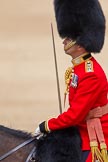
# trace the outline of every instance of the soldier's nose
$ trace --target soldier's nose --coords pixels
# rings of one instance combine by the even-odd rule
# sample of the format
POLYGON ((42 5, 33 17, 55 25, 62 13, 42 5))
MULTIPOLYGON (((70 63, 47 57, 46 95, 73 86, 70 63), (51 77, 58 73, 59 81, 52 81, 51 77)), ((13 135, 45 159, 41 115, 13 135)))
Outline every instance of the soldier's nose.
POLYGON ((63 44, 66 45, 67 43, 67 39, 68 38, 64 39, 63 44))

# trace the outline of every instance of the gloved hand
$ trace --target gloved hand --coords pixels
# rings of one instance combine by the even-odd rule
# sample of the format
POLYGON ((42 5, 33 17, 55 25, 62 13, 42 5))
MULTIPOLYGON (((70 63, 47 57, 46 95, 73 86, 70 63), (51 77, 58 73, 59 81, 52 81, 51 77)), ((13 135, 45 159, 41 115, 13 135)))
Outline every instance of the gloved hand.
POLYGON ((36 139, 42 138, 41 137, 45 134, 40 131, 40 129, 39 125, 36 129, 34 134, 35 134, 36 139))
POLYGON ((38 127, 36 128, 35 133, 36 138, 38 139, 44 135, 45 134, 50 132, 49 128, 48 127, 47 121, 43 121, 45 122, 40 123, 38 127))

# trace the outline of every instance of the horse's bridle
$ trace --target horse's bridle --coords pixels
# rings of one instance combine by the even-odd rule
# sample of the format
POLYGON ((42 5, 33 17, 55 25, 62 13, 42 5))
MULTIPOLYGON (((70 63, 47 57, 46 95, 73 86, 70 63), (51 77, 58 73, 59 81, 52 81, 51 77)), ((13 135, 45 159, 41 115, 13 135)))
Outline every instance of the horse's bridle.
MULTIPOLYGON (((32 137, 32 138, 24 142, 16 147, 5 154, 0 157, 0 161, 4 160, 6 158, 21 148, 35 141, 36 139, 36 137, 32 137)), ((31 159, 31 158, 36 149, 36 147, 34 147, 27 158, 26 161, 27 162, 32 161, 36 161, 31 159)))

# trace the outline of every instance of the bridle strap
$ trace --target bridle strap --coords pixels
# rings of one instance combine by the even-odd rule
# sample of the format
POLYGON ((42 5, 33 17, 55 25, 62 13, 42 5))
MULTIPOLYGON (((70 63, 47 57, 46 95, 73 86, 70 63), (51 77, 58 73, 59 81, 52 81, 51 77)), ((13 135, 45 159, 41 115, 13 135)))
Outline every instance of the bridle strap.
POLYGON ((36 147, 34 147, 30 153, 26 160, 26 162, 33 161, 32 158, 32 156, 36 150, 36 147))
POLYGON ((19 145, 5 154, 0 157, 0 161, 6 158, 11 155, 11 154, 15 152, 21 148, 31 143, 36 140, 36 137, 34 137, 30 139, 19 145))

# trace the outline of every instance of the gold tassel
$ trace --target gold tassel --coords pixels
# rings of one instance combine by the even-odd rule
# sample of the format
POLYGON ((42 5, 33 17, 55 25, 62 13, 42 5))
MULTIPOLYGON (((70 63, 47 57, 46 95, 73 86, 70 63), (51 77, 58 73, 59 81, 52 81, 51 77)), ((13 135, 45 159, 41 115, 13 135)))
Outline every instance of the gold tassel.
POLYGON ((73 73, 72 67, 70 67, 66 70, 65 75, 65 83, 66 87, 64 95, 64 106, 65 108, 66 96, 69 91, 69 86, 70 80, 72 77, 72 71, 73 73))
POLYGON ((108 162, 108 158, 107 147, 105 143, 102 143, 100 144, 101 152, 104 162, 108 162))
MULTIPOLYGON (((92 157, 92 162, 96 162, 94 161, 99 160, 99 162, 104 162, 102 155, 102 154, 99 149, 98 146, 98 144, 95 140, 94 142, 90 142, 91 149, 92 157)), ((105 162, 106 162, 106 161, 105 160, 105 162)), ((108 162, 108 161, 107 160, 107 162, 108 162)))
POLYGON ((65 82, 66 86, 66 88, 64 94, 64 107, 65 109, 66 98, 67 94, 69 91, 69 81, 70 83, 69 79, 66 84, 65 82))

